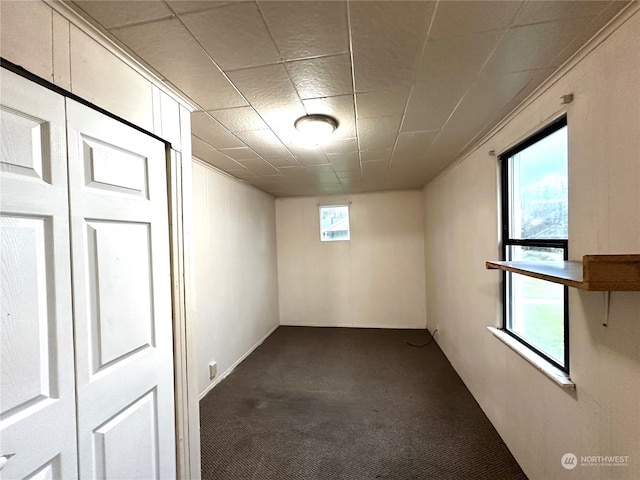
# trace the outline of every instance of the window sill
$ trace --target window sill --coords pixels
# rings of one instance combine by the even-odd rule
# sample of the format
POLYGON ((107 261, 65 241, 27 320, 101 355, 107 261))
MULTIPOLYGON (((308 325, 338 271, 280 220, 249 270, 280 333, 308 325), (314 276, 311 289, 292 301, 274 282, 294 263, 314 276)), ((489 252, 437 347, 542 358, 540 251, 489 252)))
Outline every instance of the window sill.
POLYGON ((517 353, 536 368, 561 387, 568 389, 575 389, 576 385, 570 378, 568 374, 540 357, 519 342, 508 334, 497 328, 490 326, 486 328, 497 338, 517 353))

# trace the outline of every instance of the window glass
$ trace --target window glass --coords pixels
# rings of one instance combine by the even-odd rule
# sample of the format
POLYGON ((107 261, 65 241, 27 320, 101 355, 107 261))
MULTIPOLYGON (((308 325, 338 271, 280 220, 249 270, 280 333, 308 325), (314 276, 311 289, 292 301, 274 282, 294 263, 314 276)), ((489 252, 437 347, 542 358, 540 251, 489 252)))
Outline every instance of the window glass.
MULTIPOLYGON (((508 301, 508 329, 525 340, 537 349, 554 359, 559 364, 564 364, 564 312, 565 288, 561 285, 518 274, 507 273, 508 301)), ((511 261, 563 261, 564 253, 562 249, 554 248, 509 246, 507 259, 511 261)))
MULTIPOLYGON (((503 208, 504 258, 509 261, 546 262, 561 262, 567 259, 568 237, 568 130, 564 117, 526 140, 519 146, 501 156, 503 172, 503 208)), ((504 329, 537 353, 564 370, 568 371, 568 324, 567 287, 514 273, 504 273, 504 329)))
POLYGON ((510 157, 510 182, 511 190, 510 215, 510 237, 518 239, 562 239, 568 237, 568 183, 567 160, 567 128, 566 126, 510 157))
POLYGON ((320 235, 321 241, 328 241, 349 240, 350 238, 349 219, 349 207, 346 205, 340 205, 338 206, 324 206, 320 207, 320 235))

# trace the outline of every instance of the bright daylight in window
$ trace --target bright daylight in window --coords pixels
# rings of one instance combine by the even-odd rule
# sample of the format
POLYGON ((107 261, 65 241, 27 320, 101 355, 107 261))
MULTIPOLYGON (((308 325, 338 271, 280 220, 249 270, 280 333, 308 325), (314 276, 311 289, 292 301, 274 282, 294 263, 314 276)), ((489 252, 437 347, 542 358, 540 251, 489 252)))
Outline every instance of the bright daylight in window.
POLYGON ((339 205, 335 206, 320 206, 320 237, 321 241, 330 241, 349 240, 350 238, 349 221, 349 209, 348 205, 339 205))
MULTIPOLYGON (((503 213, 504 258, 509 261, 562 261, 567 259, 568 227, 568 131, 564 117, 501 157, 503 164, 503 213)), ((505 318, 505 329, 514 336, 544 357, 564 370, 568 372, 568 321, 567 290, 564 286, 512 273, 505 273, 504 292, 505 318)))

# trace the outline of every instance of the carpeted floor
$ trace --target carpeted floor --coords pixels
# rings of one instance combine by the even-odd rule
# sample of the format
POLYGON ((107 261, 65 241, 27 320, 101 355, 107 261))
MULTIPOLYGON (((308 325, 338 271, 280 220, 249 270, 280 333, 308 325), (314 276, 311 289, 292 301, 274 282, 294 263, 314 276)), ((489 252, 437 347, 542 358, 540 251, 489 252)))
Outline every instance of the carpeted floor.
POLYGON ((404 342, 424 343, 429 337, 424 331, 330 328, 280 327, 231 374, 201 401, 202 474, 204 480, 249 479, 261 480, 414 479, 527 479, 499 436, 434 341, 424 348, 412 348, 404 342))

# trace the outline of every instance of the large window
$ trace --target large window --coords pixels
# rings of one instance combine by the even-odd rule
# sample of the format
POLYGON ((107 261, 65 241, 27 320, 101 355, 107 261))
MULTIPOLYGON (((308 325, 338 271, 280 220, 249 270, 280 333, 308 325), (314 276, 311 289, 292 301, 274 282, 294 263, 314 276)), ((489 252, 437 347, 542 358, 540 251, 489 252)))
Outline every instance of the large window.
MULTIPOLYGON (((500 156, 502 165, 503 231, 503 254, 506 261, 565 261, 568 257, 568 132, 566 119, 563 117, 514 148, 500 156)), ((569 356, 567 287, 521 275, 505 272, 503 289, 504 313, 504 329, 534 351, 565 371, 569 370, 569 356)))
POLYGON ((334 205, 332 206, 321 206, 319 210, 320 214, 320 237, 321 241, 331 241, 350 240, 349 217, 349 205, 334 205))

